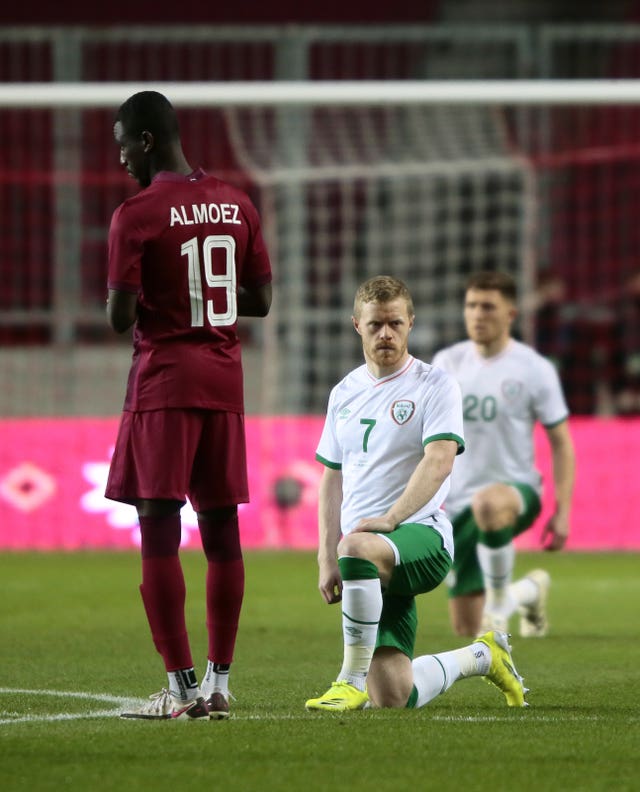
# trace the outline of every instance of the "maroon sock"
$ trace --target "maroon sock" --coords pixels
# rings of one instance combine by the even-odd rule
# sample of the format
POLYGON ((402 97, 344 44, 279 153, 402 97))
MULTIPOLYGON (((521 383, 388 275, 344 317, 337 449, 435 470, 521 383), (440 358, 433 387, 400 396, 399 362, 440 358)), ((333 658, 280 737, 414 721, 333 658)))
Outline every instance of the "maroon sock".
POLYGON ((235 509, 220 510, 215 516, 199 517, 199 525, 203 546, 208 562, 206 582, 206 595, 208 642, 208 659, 219 664, 228 664, 232 662, 244 592, 245 574, 239 536, 237 513, 235 509))
POLYGON ((166 517, 140 517, 142 537, 142 582, 140 589, 154 643, 164 662, 167 671, 190 668, 193 664, 186 627, 184 610, 186 595, 185 581, 178 553, 180 538, 180 518, 178 514, 166 517))
POLYGON ((214 662, 225 664, 232 662, 244 591, 244 567, 243 558, 224 562, 208 561, 206 583, 208 643, 208 658, 214 662))

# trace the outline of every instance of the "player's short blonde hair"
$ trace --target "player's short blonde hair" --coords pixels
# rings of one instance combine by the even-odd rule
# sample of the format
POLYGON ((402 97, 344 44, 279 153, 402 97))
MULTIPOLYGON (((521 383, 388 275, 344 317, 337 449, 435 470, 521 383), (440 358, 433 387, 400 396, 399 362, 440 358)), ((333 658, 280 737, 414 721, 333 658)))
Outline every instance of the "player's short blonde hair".
POLYGON ((382 275, 371 278, 360 285, 357 290, 354 301, 353 313, 355 318, 359 318, 362 304, 373 302, 383 304, 398 299, 402 299, 406 302, 408 315, 412 318, 415 314, 412 297, 406 285, 400 280, 392 276, 382 275))

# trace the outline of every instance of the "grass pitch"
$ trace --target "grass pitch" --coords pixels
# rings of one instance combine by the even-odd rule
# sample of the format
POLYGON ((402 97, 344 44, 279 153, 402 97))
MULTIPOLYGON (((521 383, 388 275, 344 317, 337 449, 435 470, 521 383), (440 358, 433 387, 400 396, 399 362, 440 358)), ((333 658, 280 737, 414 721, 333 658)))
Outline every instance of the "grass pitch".
MULTIPOLYGON (((639 555, 520 554, 516 574, 541 565, 553 574, 550 601, 551 632, 547 639, 519 639, 513 622, 514 659, 530 690, 528 710, 510 710, 497 690, 477 678, 463 681, 426 707, 416 711, 365 711, 343 715, 305 712, 305 699, 323 692, 339 670, 341 655, 339 606, 325 606, 317 593, 314 553, 246 553, 247 591, 232 677, 233 717, 227 722, 193 723, 122 721, 116 716, 125 699, 146 697, 167 683, 162 664, 152 645, 138 592, 139 560, 135 553, 5 554, 0 556, 0 788, 3 792, 59 790, 224 790, 363 791, 448 790, 614 790, 621 792, 640 789, 640 618, 639 555)), ((449 631, 445 590, 420 597, 420 631, 416 653, 438 652, 464 644, 449 631)), ((205 664, 204 559, 196 552, 182 554, 188 589, 188 621, 199 675, 205 664)))

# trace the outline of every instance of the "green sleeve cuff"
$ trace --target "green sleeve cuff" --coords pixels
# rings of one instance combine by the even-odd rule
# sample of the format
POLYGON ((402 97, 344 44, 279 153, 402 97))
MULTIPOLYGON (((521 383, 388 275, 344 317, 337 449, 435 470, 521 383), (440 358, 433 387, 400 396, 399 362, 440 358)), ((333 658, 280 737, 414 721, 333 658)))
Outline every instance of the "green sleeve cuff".
POLYGON ((457 455, 463 453, 465 446, 464 440, 459 436, 453 433, 444 433, 442 434, 435 435, 427 437, 423 441, 423 447, 429 443, 433 441, 442 440, 450 440, 455 441, 458 445, 457 455))
POLYGON ((317 461, 318 461, 327 467, 337 471, 343 469, 341 463, 332 462, 324 458, 320 455, 316 453, 315 457, 317 461))
POLYGON ((543 424, 544 428, 547 429, 551 429, 563 423, 568 420, 569 415, 567 415, 561 419, 549 424, 543 424))

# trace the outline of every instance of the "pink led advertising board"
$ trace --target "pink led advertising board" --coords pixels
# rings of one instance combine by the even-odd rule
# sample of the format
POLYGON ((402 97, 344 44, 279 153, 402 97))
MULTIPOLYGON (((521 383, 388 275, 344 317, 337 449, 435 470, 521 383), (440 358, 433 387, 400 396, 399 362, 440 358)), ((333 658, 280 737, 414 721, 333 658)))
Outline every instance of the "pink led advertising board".
MULTIPOLYGON (((0 550, 61 550, 134 548, 140 543, 135 508, 104 499, 103 493, 110 457, 119 419, 64 419, 0 419, 0 550)), ((322 426, 322 417, 247 417, 247 428, 251 503, 241 507, 240 520, 244 548, 276 548, 313 549, 316 542, 317 486, 322 467, 313 457, 322 426)), ((571 418, 571 427, 579 462, 569 550, 640 550, 640 468, 638 457, 640 418, 624 419, 571 418)), ((196 517, 188 502, 182 511, 183 548, 199 547, 196 517)), ((543 521, 553 509, 549 492, 545 497, 543 513, 535 526, 517 540, 522 549, 537 549, 543 521)), ((538 465, 547 481, 551 481, 550 456, 542 429, 536 433, 538 465)))

